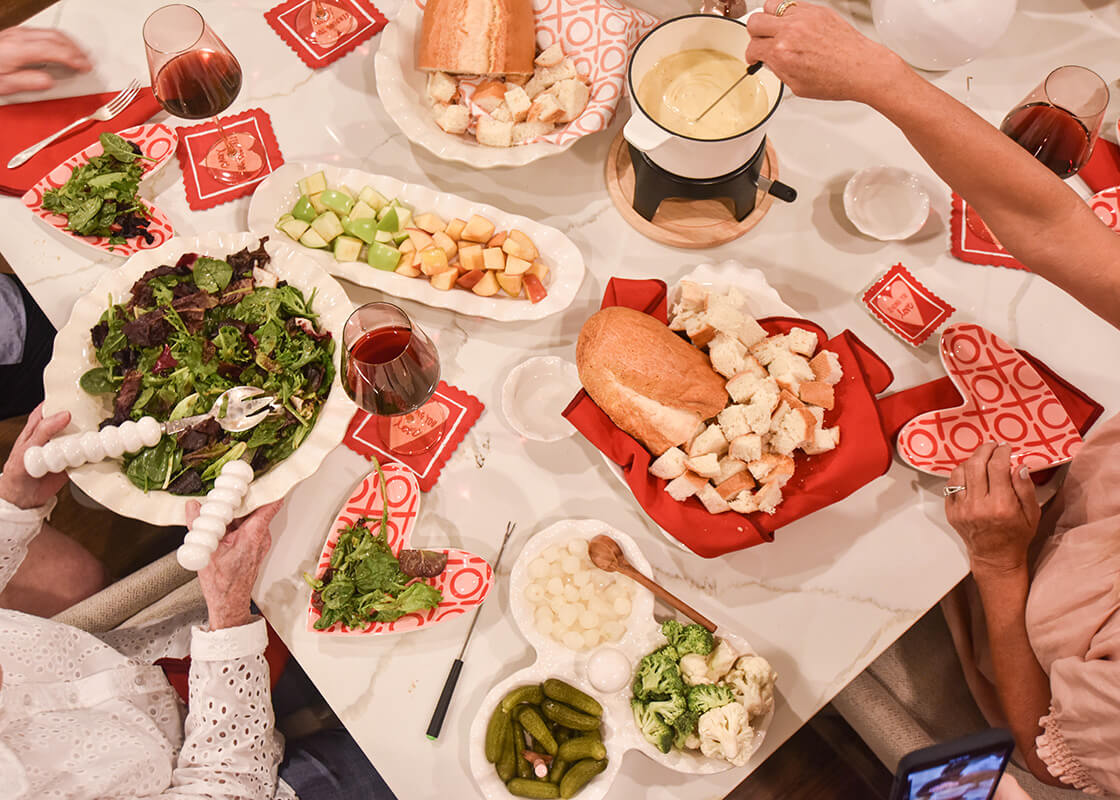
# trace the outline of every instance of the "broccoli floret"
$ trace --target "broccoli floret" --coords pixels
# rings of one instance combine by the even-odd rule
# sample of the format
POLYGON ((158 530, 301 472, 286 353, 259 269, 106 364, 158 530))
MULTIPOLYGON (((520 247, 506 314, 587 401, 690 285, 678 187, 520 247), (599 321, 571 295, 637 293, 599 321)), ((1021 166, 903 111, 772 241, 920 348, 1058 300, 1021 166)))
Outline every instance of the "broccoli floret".
POLYGON ((665 655, 675 662, 679 662, 680 658, 680 655, 675 647, 671 644, 667 644, 653 652, 661 653, 665 655))
POLYGON ((675 694, 664 700, 653 700, 647 706, 662 719, 666 724, 673 725, 678 718, 687 710, 687 703, 684 694, 675 694))
POLYGON ((658 715, 651 710, 649 706, 636 699, 632 699, 631 706, 636 726, 641 732, 644 738, 656 747, 663 753, 668 753, 672 746, 674 739, 674 730, 662 721, 658 715))
POLYGON ((657 697, 663 698, 676 694, 684 694, 684 684, 678 665, 663 652, 654 651, 641 659, 636 670, 632 689, 635 696, 644 701, 657 697))
POLYGON ((700 684, 690 688, 687 697, 688 709, 700 715, 712 709, 721 707, 735 701, 734 691, 728 686, 711 684, 700 684))
POLYGON ((712 651, 715 645, 714 636, 705 628, 695 623, 684 625, 675 620, 668 620, 662 624, 662 633, 681 657, 691 653, 706 655, 712 651))

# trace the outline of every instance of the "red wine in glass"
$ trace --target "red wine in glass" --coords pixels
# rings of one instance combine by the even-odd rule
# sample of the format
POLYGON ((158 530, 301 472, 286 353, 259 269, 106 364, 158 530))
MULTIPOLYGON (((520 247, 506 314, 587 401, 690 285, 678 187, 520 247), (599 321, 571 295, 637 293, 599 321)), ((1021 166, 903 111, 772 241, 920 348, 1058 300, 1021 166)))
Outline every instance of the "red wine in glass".
POLYGON ((1091 139, 1089 131, 1081 120, 1065 109, 1043 102, 1036 102, 1017 108, 1004 119, 1001 130, 1062 179, 1075 175, 1088 160, 1091 152, 1091 139))
POLYGON ((166 110, 175 116, 187 119, 202 119, 216 116, 230 106, 239 93, 242 82, 242 71, 236 59, 225 53, 203 50, 188 52, 173 58, 162 67, 157 75, 154 90, 166 110))
POLYGON ((356 310, 347 321, 343 331, 342 378, 346 391, 356 404, 379 418, 379 434, 390 452, 406 455, 415 455, 431 449, 442 439, 446 414, 437 401, 429 402, 439 382, 441 371, 437 352, 431 340, 396 306, 386 303, 370 303, 356 310))

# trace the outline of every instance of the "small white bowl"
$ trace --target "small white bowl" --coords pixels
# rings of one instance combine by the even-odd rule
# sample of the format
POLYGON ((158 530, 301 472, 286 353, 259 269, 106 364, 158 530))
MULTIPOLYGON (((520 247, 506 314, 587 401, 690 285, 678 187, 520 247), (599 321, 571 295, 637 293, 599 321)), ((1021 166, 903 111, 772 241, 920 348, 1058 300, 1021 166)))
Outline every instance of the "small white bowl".
POLYGON ((844 208, 847 216, 860 232, 880 240, 902 240, 914 235, 923 227, 930 213, 930 199, 918 175, 896 167, 878 166, 858 171, 846 184, 843 195, 844 208))
POLYGON ((527 439, 545 442, 557 441, 572 435, 576 429, 560 415, 581 387, 576 366, 572 363, 554 356, 532 357, 511 370, 503 386, 501 398, 502 411, 512 428, 527 439))

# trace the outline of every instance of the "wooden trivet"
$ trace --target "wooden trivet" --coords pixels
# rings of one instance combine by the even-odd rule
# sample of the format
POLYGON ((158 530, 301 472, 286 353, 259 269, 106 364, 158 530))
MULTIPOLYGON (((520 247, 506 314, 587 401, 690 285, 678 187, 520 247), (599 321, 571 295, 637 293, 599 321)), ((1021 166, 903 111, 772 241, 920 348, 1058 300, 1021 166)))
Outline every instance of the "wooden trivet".
MULTIPOLYGON (((615 206, 626 221, 637 231, 648 238, 666 245, 690 249, 700 249, 718 246, 737 239, 752 229, 765 216, 774 200, 769 194, 759 191, 754 210, 740 222, 736 220, 729 200, 717 199, 690 200, 679 198, 668 198, 662 202, 652 221, 647 220, 633 209, 632 202, 635 182, 634 171, 626 142, 620 130, 612 143, 605 166, 605 175, 608 192, 615 206)), ((772 144, 768 141, 761 171, 762 175, 778 181, 778 160, 772 144)))

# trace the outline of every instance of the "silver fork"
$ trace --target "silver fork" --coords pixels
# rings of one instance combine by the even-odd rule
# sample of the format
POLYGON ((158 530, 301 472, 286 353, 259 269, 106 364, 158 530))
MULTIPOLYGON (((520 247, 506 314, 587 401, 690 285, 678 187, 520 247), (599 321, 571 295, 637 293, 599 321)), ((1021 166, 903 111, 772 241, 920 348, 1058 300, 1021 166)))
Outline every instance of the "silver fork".
POLYGON ((59 131, 15 155, 6 165, 10 170, 19 167, 46 147, 61 137, 83 124, 90 121, 109 121, 123 111, 135 98, 141 89, 138 80, 132 80, 126 88, 104 105, 89 115, 77 120, 59 131))

